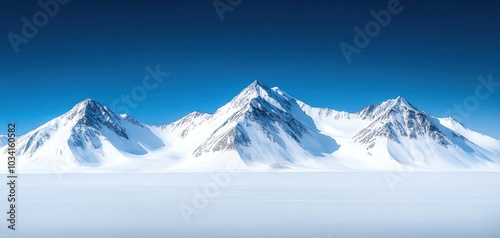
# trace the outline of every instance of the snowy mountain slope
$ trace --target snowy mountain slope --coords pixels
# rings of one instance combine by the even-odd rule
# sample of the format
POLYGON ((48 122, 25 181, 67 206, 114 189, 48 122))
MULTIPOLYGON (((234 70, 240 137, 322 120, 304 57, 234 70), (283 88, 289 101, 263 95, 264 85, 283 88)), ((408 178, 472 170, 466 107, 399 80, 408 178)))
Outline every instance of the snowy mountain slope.
POLYGON ((470 168, 481 169, 500 168, 500 141, 470 130, 451 118, 437 118, 417 108, 401 97, 366 107, 358 112, 352 113, 325 108, 316 108, 294 98, 276 87, 271 88, 256 80, 230 101, 212 114, 194 112, 168 125, 157 126, 143 125, 129 115, 119 115, 96 102, 88 99, 78 104, 68 112, 19 138, 18 143, 20 161, 27 170, 47 170, 55 167, 74 168, 97 167, 120 171, 125 170, 157 171, 168 170, 208 170, 225 167, 229 163, 235 163, 247 169, 274 169, 278 168, 343 170, 348 169, 398 169, 401 165, 434 170, 441 170, 470 168))
POLYGON ((378 105, 371 105, 356 113, 341 112, 326 108, 313 108, 304 103, 300 103, 302 110, 313 117, 316 124, 321 131, 335 139, 341 145, 339 150, 332 154, 334 160, 339 163, 350 168, 397 169, 401 164, 423 168, 434 169, 459 168, 486 168, 493 167, 497 168, 500 161, 500 155, 497 151, 500 147, 500 141, 469 130, 455 120, 436 118, 415 107, 403 98, 399 97, 384 102, 378 105))
POLYGON ((167 146, 162 153, 163 157, 183 158, 183 166, 192 166, 203 163, 209 163, 228 153, 236 154, 237 159, 247 165, 258 164, 287 164, 298 163, 308 158, 321 157, 334 151, 338 147, 334 139, 320 133, 313 122, 300 108, 295 100, 268 87, 261 82, 256 81, 243 90, 228 103, 220 108, 212 114, 192 113, 169 125, 158 127, 152 129, 163 138, 167 146))
POLYGON ((486 166, 494 158, 496 162, 500 162, 498 154, 487 150, 474 143, 463 136, 442 125, 439 120, 416 108, 404 99, 400 97, 396 99, 387 101, 375 108, 374 112, 376 112, 372 118, 376 118, 370 125, 355 135, 353 138, 354 143, 362 145, 367 149, 369 155, 375 154, 372 150, 377 151, 378 157, 383 153, 383 148, 387 148, 387 153, 391 159, 395 160, 399 163, 407 165, 412 165, 416 164, 433 168, 462 167, 469 167, 486 166), (382 148, 373 149, 378 146, 382 148))
POLYGON ((311 119, 299 109, 299 106, 295 100, 279 93, 260 82, 256 81, 244 90, 228 104, 218 111, 235 111, 232 115, 220 126, 210 136, 195 152, 195 156, 200 156, 206 153, 230 150, 237 150, 243 160, 248 163, 254 162, 271 164, 294 163, 298 160, 313 157, 321 157, 325 154, 330 154, 339 148, 334 139, 320 133, 311 119))
POLYGON ((448 118, 438 118, 440 124, 444 126, 458 134, 463 136, 472 142, 481 147, 485 148, 489 150, 495 151, 500 153, 500 141, 486 135, 479 133, 473 131, 467 128, 461 123, 450 117, 448 118))
POLYGON ((51 167, 55 164, 68 167, 83 166, 99 166, 105 163, 117 163, 121 161, 126 161, 129 155, 143 155, 164 145, 161 139, 144 126, 131 117, 117 114, 105 107, 94 101, 87 99, 78 104, 68 112, 63 115, 20 137, 18 141, 18 153, 23 162, 28 162, 27 167, 40 168, 51 167), (52 160, 49 164, 46 160, 52 160))

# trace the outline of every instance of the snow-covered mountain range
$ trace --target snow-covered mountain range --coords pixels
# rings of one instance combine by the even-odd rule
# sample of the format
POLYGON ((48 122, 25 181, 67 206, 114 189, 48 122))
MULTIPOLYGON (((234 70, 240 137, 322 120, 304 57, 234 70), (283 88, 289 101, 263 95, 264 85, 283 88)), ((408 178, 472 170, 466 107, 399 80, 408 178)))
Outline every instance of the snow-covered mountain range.
POLYGON ((246 169, 304 169, 337 170, 360 169, 393 170, 406 166, 429 170, 472 169, 500 169, 500 141, 485 135, 470 130, 452 118, 437 118, 417 108, 401 97, 367 107, 358 112, 351 113, 325 108, 312 107, 292 97, 276 87, 271 88, 256 80, 229 102, 211 114, 194 112, 168 125, 156 126, 142 124, 129 115, 120 115, 90 99, 80 102, 69 111, 19 138, 17 147, 21 170, 32 171, 76 170, 82 169, 158 171, 167 170, 202 170, 223 168, 231 161, 246 169))

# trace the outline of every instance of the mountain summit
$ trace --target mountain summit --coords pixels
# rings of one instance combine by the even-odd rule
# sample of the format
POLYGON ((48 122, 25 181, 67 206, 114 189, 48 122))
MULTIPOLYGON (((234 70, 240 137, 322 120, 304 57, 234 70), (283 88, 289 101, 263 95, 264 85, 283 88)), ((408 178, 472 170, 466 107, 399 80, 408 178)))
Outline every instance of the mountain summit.
POLYGON ((160 138, 151 132, 149 128, 124 118, 93 100, 87 99, 75 105, 70 111, 50 121, 35 130, 19 138, 19 156, 24 157, 26 161, 40 162, 44 160, 55 160, 50 163, 60 163, 70 167, 79 166, 102 166, 106 161, 119 160, 127 160, 127 154, 146 154, 150 150, 158 149, 164 145, 160 138))
POLYGON ((230 162, 235 162, 248 169, 319 169, 323 170, 368 169, 386 170, 397 169, 402 165, 431 170, 468 169, 500 169, 500 141, 473 131, 451 118, 437 118, 414 106, 401 96, 352 113, 326 108, 316 108, 294 98, 276 87, 271 88, 259 81, 254 81, 231 100, 212 114, 194 112, 170 124, 159 126, 144 125, 129 115, 120 115, 95 101, 87 99, 75 105, 71 110, 19 138, 18 155, 23 168, 30 170, 53 170, 54 167, 76 169, 96 167, 120 171, 127 169, 151 171, 166 170, 202 170, 223 168, 230 162))
POLYGON ((240 93, 229 103, 215 113, 215 117, 226 118, 208 138, 194 152, 195 157, 203 156, 204 154, 230 150, 234 150, 238 152, 242 160, 247 163, 273 163, 284 164, 293 163, 309 157, 320 156, 334 152, 338 147, 334 139, 323 134, 315 127, 313 120, 302 111, 296 100, 278 92, 268 87, 260 81, 255 81, 240 93))

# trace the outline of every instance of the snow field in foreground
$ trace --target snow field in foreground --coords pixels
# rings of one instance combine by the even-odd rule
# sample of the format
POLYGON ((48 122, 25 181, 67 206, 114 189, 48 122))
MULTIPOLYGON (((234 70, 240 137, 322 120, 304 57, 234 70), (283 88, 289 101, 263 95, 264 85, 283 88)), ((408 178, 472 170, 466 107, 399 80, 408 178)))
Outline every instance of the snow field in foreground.
MULTIPOLYGON (((20 174, 18 193, 18 229, 13 232, 6 230, 6 221, 2 218, 0 233, 9 237, 180 237, 184 238, 199 237, 301 237, 305 238, 332 237, 500 237, 500 173, 449 173, 415 172, 401 180, 391 189, 384 173, 341 172, 335 173, 304 172, 290 173, 256 173, 244 172, 231 174, 227 172, 217 173, 200 173, 178 172, 174 173, 115 173, 85 174, 20 174), (188 222, 179 208, 190 210, 188 222)), ((1 194, 7 194, 5 186, 1 186, 1 194)))

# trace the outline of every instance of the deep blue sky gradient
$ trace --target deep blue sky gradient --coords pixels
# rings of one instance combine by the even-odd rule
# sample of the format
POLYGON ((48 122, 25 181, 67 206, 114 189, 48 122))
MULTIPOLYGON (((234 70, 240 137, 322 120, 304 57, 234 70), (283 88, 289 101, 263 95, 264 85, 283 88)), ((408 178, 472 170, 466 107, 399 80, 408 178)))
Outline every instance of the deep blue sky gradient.
MULTIPOLYGON (((28 44, 20 45, 18 55, 14 52, 6 35, 10 32, 20 34, 23 15, 29 18, 40 9, 36 1, 19 0, 4 2, 1 10, 0 73, 0 127, 8 122, 16 122, 21 133, 27 132, 70 109, 73 105, 89 97, 109 106, 123 94, 129 94, 134 87, 139 85, 146 74, 145 67, 160 64, 162 70, 171 74, 136 107, 129 112, 143 123, 164 124, 174 121, 192 111, 211 112, 227 102, 252 81, 258 79, 270 86, 278 86, 291 95, 313 106, 326 107, 353 112, 367 106, 401 95, 413 104, 434 115, 441 116, 455 104, 461 104, 467 96, 474 95, 478 76, 492 74, 494 81, 500 81, 500 18, 498 1, 455 1, 448 3, 425 0, 402 0, 403 11, 392 19, 360 54, 353 55, 351 64, 347 63, 339 47, 342 40, 352 44, 355 26, 362 27, 373 19, 369 11, 387 9, 387 1, 329 0, 281 0, 277 1, 245 0, 231 12, 224 13, 225 20, 221 23, 211 1, 190 0, 176 1, 88 1, 74 0, 60 7, 59 13, 48 22, 28 44)), ((488 99, 480 101, 479 108, 461 120, 466 126, 500 139, 500 86, 488 99)))

